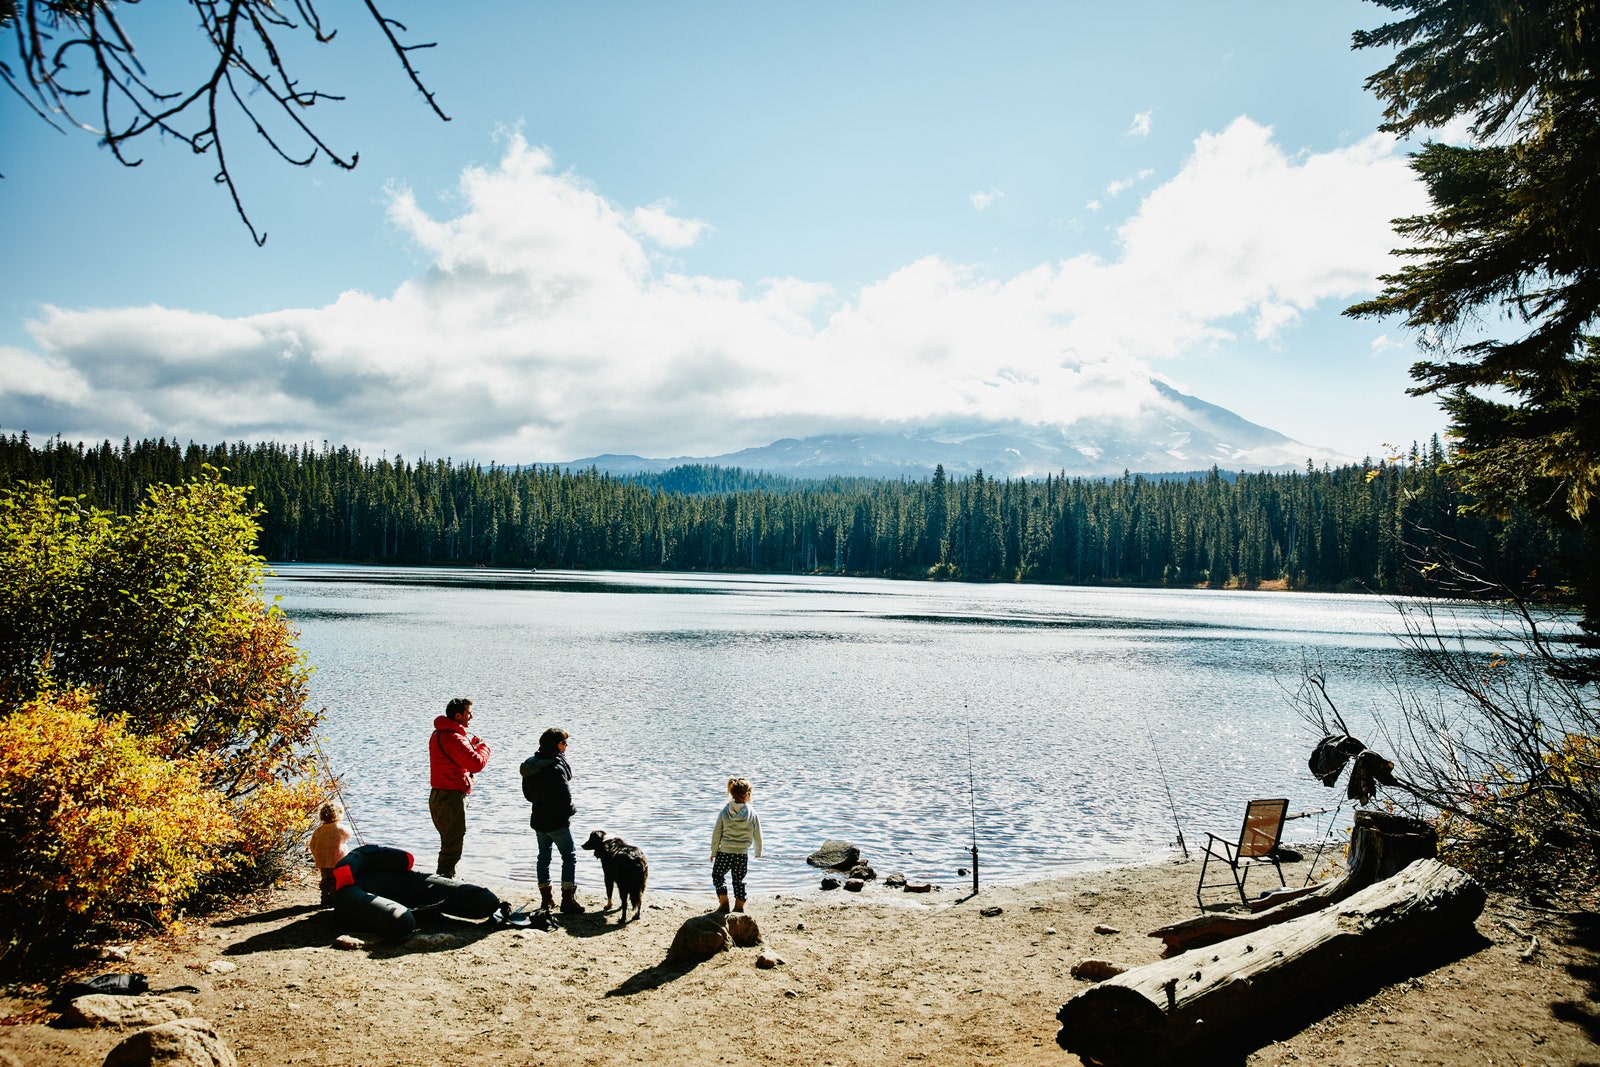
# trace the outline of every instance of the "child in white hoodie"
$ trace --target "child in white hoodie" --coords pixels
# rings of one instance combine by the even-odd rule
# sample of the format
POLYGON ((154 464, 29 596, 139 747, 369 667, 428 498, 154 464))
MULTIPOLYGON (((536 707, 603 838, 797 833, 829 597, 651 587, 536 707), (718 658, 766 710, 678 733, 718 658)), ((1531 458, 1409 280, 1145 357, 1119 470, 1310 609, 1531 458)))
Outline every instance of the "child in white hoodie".
POLYGON ((762 856, 762 840, 758 818, 748 804, 752 788, 748 779, 737 777, 728 779, 727 788, 731 800, 720 812, 715 825, 711 845, 713 868, 712 875, 719 902, 717 913, 729 912, 726 877, 732 873, 735 901, 732 911, 743 912, 746 899, 745 879, 748 867, 748 853, 753 844, 757 859, 762 856))

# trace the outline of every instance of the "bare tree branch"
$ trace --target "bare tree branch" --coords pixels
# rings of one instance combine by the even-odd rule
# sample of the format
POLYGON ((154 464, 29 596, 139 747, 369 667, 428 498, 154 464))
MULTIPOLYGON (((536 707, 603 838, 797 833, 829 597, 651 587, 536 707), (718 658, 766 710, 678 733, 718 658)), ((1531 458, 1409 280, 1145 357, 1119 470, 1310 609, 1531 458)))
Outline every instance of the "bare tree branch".
MULTIPOLYGON (((0 0, 0 32, 12 38, 18 66, 0 60, 0 78, 29 109, 57 130, 72 126, 97 135, 121 165, 133 167, 143 163, 126 149, 151 131, 176 139, 198 155, 215 151, 218 167, 214 182, 225 186, 239 216, 258 246, 267 240, 250 219, 225 146, 226 132, 240 117, 277 156, 293 166, 309 166, 320 154, 342 169, 355 168, 360 154, 336 152, 306 120, 305 111, 320 101, 339 101, 343 97, 303 87, 286 66, 280 42, 302 31, 318 44, 332 42, 336 32, 326 29, 312 0, 295 0, 290 11, 269 0, 187 0, 216 59, 195 84, 169 90, 146 67, 109 0, 0 0), (79 117, 86 104, 93 108, 94 122, 79 117)), ((364 0, 367 10, 411 81, 440 120, 449 121, 413 63, 410 53, 434 44, 403 44, 404 24, 385 15, 373 0, 364 0)))

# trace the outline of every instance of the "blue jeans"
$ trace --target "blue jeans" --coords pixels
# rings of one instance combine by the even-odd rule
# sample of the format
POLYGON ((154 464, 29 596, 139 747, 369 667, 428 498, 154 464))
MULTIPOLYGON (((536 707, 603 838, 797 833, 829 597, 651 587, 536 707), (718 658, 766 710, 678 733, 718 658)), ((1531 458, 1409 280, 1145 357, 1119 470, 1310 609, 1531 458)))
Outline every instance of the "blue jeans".
POLYGON ((563 884, 576 884, 576 863, 575 848, 570 827, 563 827, 553 831, 536 831, 538 854, 536 869, 537 881, 540 886, 550 886, 550 869, 552 845, 559 849, 562 855, 561 878, 563 884))

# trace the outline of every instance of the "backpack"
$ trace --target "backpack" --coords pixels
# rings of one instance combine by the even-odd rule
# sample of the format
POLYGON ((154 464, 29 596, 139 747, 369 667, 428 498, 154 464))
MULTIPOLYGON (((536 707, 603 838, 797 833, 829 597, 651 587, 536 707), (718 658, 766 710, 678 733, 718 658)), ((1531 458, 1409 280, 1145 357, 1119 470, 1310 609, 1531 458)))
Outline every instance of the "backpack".
POLYGON ((141 973, 106 973, 81 981, 70 983, 62 988, 60 996, 63 1000, 71 1000, 83 995, 104 994, 126 996, 138 995, 148 991, 147 977, 141 973))

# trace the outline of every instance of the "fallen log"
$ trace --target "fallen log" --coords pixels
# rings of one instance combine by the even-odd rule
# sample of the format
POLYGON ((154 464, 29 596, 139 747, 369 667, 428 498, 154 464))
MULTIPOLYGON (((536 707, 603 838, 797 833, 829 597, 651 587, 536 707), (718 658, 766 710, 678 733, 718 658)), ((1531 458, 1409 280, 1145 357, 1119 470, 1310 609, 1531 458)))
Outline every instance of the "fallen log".
POLYGON ((1373 810, 1356 811, 1345 875, 1296 897, 1252 914, 1209 914, 1182 920, 1151 931, 1150 936, 1163 938, 1163 958, 1169 958, 1193 948, 1206 946, 1326 908, 1394 875, 1418 859, 1435 857, 1437 850, 1437 833, 1423 821, 1373 810))
POLYGON ((1248 1030, 1258 1034, 1275 1018, 1355 975, 1381 967, 1470 930, 1485 901, 1484 890, 1465 873, 1430 859, 1416 861, 1396 876, 1363 889, 1336 906, 1212 946, 1207 952, 1161 961, 1131 970, 1080 992, 1059 1009, 1058 1045, 1090 1064, 1117 1067, 1160 1063, 1187 1046, 1239 1040, 1248 1030))

